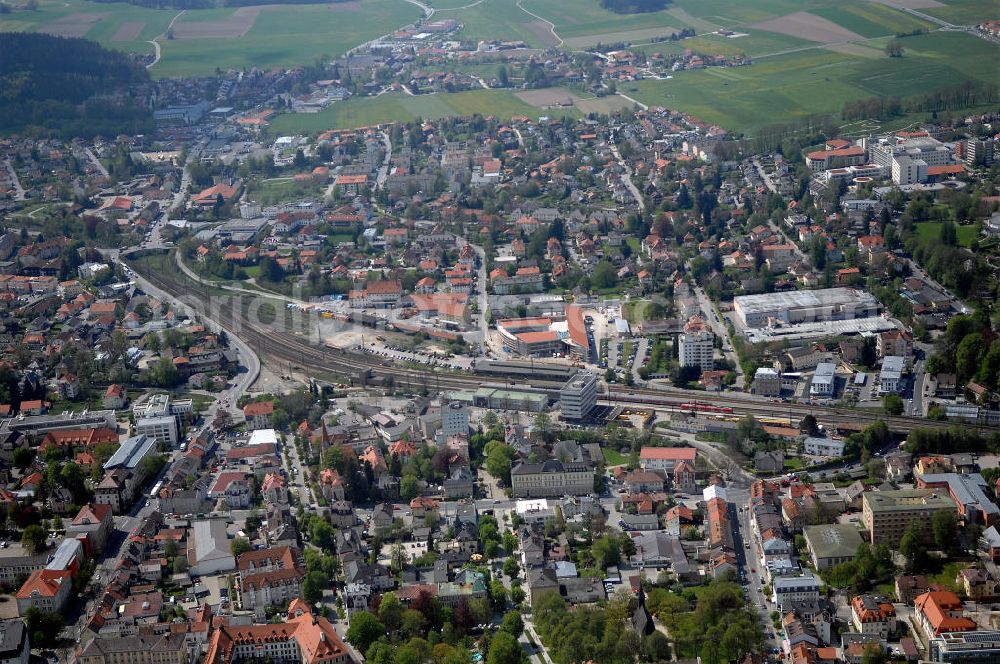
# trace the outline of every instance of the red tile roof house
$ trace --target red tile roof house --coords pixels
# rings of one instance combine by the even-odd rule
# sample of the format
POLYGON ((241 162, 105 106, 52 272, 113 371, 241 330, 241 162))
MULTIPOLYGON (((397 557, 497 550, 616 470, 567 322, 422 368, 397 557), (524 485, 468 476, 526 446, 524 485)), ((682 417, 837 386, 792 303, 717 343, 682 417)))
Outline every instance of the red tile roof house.
POLYGON ((329 501, 340 500, 344 500, 345 496, 345 492, 343 480, 337 471, 332 469, 324 469, 320 474, 320 483, 323 496, 329 501))
POLYGON ((365 290, 365 297, 368 303, 373 306, 387 305, 394 306, 398 306, 402 295, 402 288, 399 281, 387 280, 385 281, 371 281, 367 282, 365 290))
POLYGON ((103 400, 104 407, 108 409, 119 409, 124 408, 127 403, 127 393, 124 387, 118 384, 110 384, 106 391, 103 400))
POLYGON ((67 429, 52 431, 46 434, 40 446, 44 449, 55 447, 71 452, 83 450, 92 450, 97 444, 108 443, 118 444, 119 436, 116 430, 106 427, 100 427, 93 429, 67 429))
POLYGON ((49 402, 44 402, 40 400, 30 400, 26 401, 22 401, 20 405, 20 412, 29 415, 43 415, 51 405, 49 402))
POLYGON ((255 429, 261 429, 270 427, 270 417, 273 413, 274 409, 274 403, 269 401, 262 402, 253 402, 244 406, 243 411, 245 417, 248 425, 255 429))
POLYGON ((362 187, 367 184, 367 175, 338 175, 335 181, 335 186, 342 189, 347 194, 356 195, 360 193, 362 187))
POLYGON ((210 207, 215 205, 220 195, 226 203, 233 201, 239 191, 238 187, 219 183, 204 190, 192 198, 192 204, 201 207, 210 207))
POLYGON ((29 608, 35 608, 52 613, 60 613, 64 608, 72 593, 72 581, 70 572, 65 570, 54 570, 42 569, 33 571, 16 595, 18 614, 23 617, 29 608))
POLYGON ((865 634, 876 634, 885 639, 896 632, 896 612, 892 603, 886 599, 875 595, 860 595, 853 598, 851 604, 851 619, 855 630, 865 634))
POLYGON ((325 618, 312 615, 308 606, 299 598, 290 603, 286 621, 280 624, 220 625, 212 634, 204 664, 226 664, 242 657, 242 653, 266 654, 276 660, 288 658, 286 653, 294 651, 302 654, 295 656, 304 664, 347 664, 353 661, 351 654, 330 623, 325 618))
POLYGON ((409 230, 406 228, 389 228, 384 231, 383 236, 384 241, 388 244, 395 245, 407 244, 409 230))
POLYGON ((251 488, 249 482, 249 475, 241 471, 228 471, 220 474, 209 491, 208 498, 213 499, 223 498, 229 508, 241 509, 249 505, 251 497, 251 488))
POLYGON ((962 632, 975 631, 978 627, 977 623, 963 614, 963 606, 961 601, 955 593, 948 591, 929 591, 916 598, 914 605, 916 619, 926 638, 931 639, 945 632, 962 632))

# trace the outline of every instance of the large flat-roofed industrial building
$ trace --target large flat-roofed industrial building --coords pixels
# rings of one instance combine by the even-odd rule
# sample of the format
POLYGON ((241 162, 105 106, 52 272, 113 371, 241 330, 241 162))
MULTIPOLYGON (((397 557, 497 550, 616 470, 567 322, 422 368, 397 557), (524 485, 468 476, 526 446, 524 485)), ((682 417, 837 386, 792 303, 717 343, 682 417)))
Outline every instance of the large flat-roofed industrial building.
POLYGON ((857 548, 863 541, 860 533, 854 524, 824 524, 807 526, 803 530, 804 536, 812 563, 817 570, 824 570, 854 559, 857 554, 857 548))
POLYGON ((825 289, 738 296, 734 298, 734 311, 745 328, 757 328, 766 326, 771 319, 787 324, 794 324, 874 317, 880 313, 881 306, 877 299, 868 292, 850 288, 831 288, 825 289))
POLYGON ((983 664, 1000 661, 1000 631, 990 630, 979 630, 970 632, 956 632, 944 633, 929 641, 927 661, 936 663, 959 664, 983 664))

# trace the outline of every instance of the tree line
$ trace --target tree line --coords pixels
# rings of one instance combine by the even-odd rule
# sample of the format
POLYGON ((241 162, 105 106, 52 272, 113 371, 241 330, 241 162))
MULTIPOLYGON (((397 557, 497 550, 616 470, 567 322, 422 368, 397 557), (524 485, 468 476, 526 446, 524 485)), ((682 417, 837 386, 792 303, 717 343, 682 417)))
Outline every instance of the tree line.
POLYGON ((957 85, 941 87, 916 96, 906 97, 874 97, 844 102, 840 117, 844 120, 854 120, 874 118, 885 119, 915 112, 935 112, 962 109, 979 105, 993 103, 1000 99, 1000 87, 994 84, 965 82, 957 85))

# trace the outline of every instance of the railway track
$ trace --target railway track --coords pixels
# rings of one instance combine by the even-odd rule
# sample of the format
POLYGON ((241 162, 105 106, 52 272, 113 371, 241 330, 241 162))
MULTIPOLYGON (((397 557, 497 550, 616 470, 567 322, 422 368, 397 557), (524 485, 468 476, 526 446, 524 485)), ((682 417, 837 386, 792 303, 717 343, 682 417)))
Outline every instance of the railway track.
MULTIPOLYGON (((361 374, 381 378, 402 389, 433 391, 442 389, 475 390, 490 382, 491 378, 474 375, 465 375, 429 368, 425 370, 402 367, 382 361, 375 357, 314 343, 292 332, 263 329, 249 320, 244 308, 251 298, 226 293, 222 304, 212 315, 227 333, 236 335, 257 351, 262 358, 298 365, 307 373, 340 376, 348 379, 361 374)), ((734 395, 708 395, 704 392, 667 387, 661 389, 641 388, 617 388, 609 387, 600 400, 625 406, 664 408, 677 411, 682 402, 711 400, 711 404, 733 409, 733 413, 763 416, 787 415, 793 422, 810 413, 826 425, 847 425, 860 428, 882 420, 894 431, 907 432, 915 428, 946 428, 956 424, 910 417, 890 417, 878 412, 794 403, 771 403, 734 395)), ((193 297, 203 304, 219 296, 206 285, 179 279, 175 274, 135 270, 154 286, 190 304, 193 297)), ((560 384, 550 381, 532 380, 530 390, 558 397, 560 384)), ((975 427, 983 431, 1000 431, 1000 427, 983 425, 975 427)))

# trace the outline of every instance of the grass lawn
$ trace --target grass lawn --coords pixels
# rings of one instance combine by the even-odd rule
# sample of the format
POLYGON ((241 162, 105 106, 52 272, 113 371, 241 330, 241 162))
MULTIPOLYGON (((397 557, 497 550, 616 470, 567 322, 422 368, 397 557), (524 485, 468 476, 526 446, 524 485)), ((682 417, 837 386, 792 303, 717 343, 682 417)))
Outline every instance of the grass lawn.
POLYGON ((473 114, 492 115, 505 119, 520 114, 536 118, 545 115, 569 115, 578 118, 579 112, 573 108, 556 111, 538 109, 527 104, 506 90, 482 90, 412 96, 401 93, 384 94, 378 97, 354 98, 333 104, 319 113, 309 114, 284 114, 275 119, 268 130, 275 135, 303 133, 313 134, 333 128, 348 128, 393 122, 407 122, 417 118, 430 119, 473 114))
POLYGON ((613 466, 624 465, 628 462, 628 458, 624 455, 617 451, 606 447, 601 447, 606 466, 613 466))
MULTIPOLYGON (((645 103, 688 111, 706 121, 718 123, 730 129, 750 134, 756 129, 782 120, 789 121, 814 115, 839 113, 845 101, 881 95, 909 96, 968 80, 996 82, 994 64, 998 49, 995 45, 963 33, 948 32, 904 38, 905 55, 901 58, 882 57, 874 59, 816 49, 758 60, 751 66, 728 69, 715 68, 677 73, 671 81, 644 80, 619 86, 621 91, 645 103), (775 117, 775 108, 782 109, 781 118, 775 117)), ((883 46, 877 41, 868 44, 878 50, 883 46)))
MULTIPOLYGON (((917 236, 926 242, 938 242, 940 237, 941 222, 921 222, 915 224, 917 236)), ((968 247, 976 237, 976 227, 973 225, 956 225, 956 233, 959 245, 968 247)))
POLYGON ((801 457, 791 457, 785 459, 784 464, 784 468, 787 470, 796 470, 801 469, 803 465, 801 457))
POLYGON ((249 184, 247 188, 247 196, 251 199, 264 205, 270 205, 318 196, 322 194, 322 187, 311 182, 305 183, 299 183, 289 178, 275 178, 275 179, 255 181, 249 184))
POLYGON ((207 395, 196 393, 187 393, 182 397, 192 399, 194 409, 195 413, 202 413, 216 398, 207 395))
POLYGON ((876 593, 883 596, 891 599, 895 599, 895 587, 893 583, 885 583, 876 585, 875 590, 876 593))
POLYGON ((649 304, 650 300, 631 300, 622 304, 622 309, 623 315, 630 325, 635 325, 638 321, 636 315, 641 306, 649 304))

